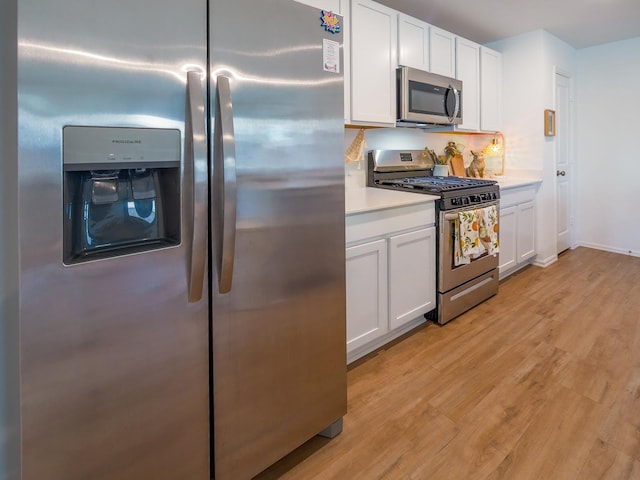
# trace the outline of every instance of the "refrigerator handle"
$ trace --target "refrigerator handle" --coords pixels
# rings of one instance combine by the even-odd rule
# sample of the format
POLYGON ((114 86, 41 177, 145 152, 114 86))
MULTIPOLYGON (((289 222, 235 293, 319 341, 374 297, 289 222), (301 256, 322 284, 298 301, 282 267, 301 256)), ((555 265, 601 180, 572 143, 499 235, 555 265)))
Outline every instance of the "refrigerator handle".
POLYGON ((220 293, 227 293, 231 290, 233 275, 235 248, 236 224, 236 168, 235 139, 233 119, 233 107, 231 98, 230 79, 225 76, 217 76, 216 87, 216 103, 214 137, 214 153, 211 183, 213 187, 212 198, 212 223, 214 230, 213 237, 215 241, 216 263, 219 283, 218 288, 220 293))
POLYGON ((191 191, 191 197, 184 197, 190 211, 186 222, 190 222, 191 244, 188 292, 188 302, 193 303, 202 299, 206 261, 207 239, 207 153, 206 134, 204 116, 204 100, 199 72, 189 71, 187 75, 187 111, 186 120, 184 178, 185 192, 191 191))

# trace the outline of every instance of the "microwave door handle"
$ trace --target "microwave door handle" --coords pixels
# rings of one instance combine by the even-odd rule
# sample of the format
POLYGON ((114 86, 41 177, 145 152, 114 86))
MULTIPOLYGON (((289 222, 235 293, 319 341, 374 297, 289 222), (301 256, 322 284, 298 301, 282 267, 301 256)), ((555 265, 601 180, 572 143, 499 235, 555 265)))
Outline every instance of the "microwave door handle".
POLYGON ((216 263, 218 278, 218 288, 220 293, 227 293, 231 290, 233 275, 235 248, 236 226, 237 191, 236 170, 235 137, 233 119, 233 106, 231 98, 230 81, 227 76, 218 76, 216 83, 216 102, 214 136, 214 153, 211 183, 213 189, 212 196, 212 224, 214 228, 216 263))
POLYGON ((449 91, 453 92, 455 100, 454 111, 452 115, 453 116, 448 117, 448 120, 452 123, 453 123, 459 112, 460 106, 460 93, 454 86, 450 85, 449 86, 449 91))
POLYGON ((191 246, 188 285, 188 302, 193 303, 202 299, 206 264, 207 244, 207 159, 206 133, 204 115, 204 101, 200 73, 191 70, 187 75, 187 96, 185 134, 184 186, 189 194, 185 195, 188 229, 191 236, 191 246))

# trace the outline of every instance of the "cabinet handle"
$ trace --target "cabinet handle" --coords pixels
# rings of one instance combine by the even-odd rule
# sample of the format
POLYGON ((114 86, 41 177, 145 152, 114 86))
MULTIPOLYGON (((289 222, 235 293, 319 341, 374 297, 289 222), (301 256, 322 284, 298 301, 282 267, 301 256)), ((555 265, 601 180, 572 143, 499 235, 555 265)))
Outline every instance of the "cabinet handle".
POLYGON ((558 170, 557 171, 557 176, 565 176, 566 174, 566 173, 563 169, 562 171, 558 170))

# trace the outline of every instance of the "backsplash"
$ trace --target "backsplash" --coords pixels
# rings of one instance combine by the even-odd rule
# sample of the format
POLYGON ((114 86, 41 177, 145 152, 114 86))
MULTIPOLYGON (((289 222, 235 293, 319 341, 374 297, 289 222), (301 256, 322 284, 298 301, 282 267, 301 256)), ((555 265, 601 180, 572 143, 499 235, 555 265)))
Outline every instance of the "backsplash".
MULTIPOLYGON (((433 150, 440 155, 444 154, 444 148, 450 140, 465 146, 463 156, 466 168, 471 162, 471 150, 480 151, 486 147, 495 136, 487 132, 487 134, 450 132, 427 132, 420 129, 404 128, 373 128, 365 130, 366 146, 365 151, 379 149, 402 149, 421 150, 427 147, 433 150)), ((366 182, 366 158, 357 162, 345 164, 346 186, 364 186, 366 182)), ((501 157, 485 157, 487 169, 494 172, 500 172, 501 157)), ((356 128, 345 128, 345 141, 344 150, 346 150, 353 141, 360 130, 356 128)))

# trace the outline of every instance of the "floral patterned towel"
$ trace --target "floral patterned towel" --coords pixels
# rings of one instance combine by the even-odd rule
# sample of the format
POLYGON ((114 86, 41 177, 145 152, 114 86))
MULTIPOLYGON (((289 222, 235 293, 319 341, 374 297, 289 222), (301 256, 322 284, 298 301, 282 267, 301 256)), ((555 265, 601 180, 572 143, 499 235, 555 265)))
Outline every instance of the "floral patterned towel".
POLYGON ((499 252, 499 244, 498 233, 499 229, 498 224, 498 211, 495 205, 490 206, 476 211, 478 216, 479 224, 479 237, 481 244, 484 248, 481 248, 481 252, 486 251, 490 256, 499 252))
POLYGON ((470 211, 458 212, 458 218, 455 223, 454 254, 454 265, 457 266, 470 263, 474 259, 486 253, 492 255, 499 252, 498 228, 498 211, 495 205, 481 209, 470 211))
POLYGON ((458 212, 458 218, 455 225, 455 237, 454 242, 455 246, 454 251, 454 265, 456 266, 470 263, 472 258, 480 252, 478 229, 478 218, 477 211, 473 210, 458 212))

